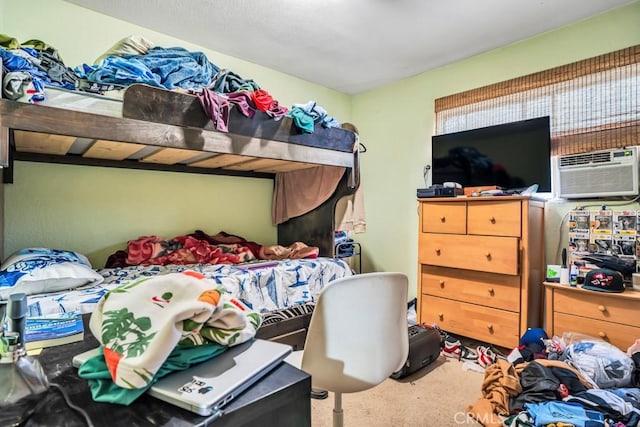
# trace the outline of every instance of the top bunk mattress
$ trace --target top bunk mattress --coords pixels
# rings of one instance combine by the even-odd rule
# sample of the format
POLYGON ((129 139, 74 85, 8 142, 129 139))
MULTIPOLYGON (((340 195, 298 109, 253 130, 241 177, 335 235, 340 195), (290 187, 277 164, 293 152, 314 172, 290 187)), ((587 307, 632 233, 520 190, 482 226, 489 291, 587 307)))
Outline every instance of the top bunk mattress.
POLYGON ((91 313, 101 298, 109 291, 139 278, 190 270, 199 272, 222 288, 228 293, 242 301, 253 310, 262 314, 307 303, 314 303, 321 290, 330 282, 338 278, 353 275, 352 271, 347 263, 342 259, 322 258, 272 261, 243 264, 200 264, 156 266, 137 266, 96 270, 104 279, 101 283, 77 288, 72 290, 27 296, 28 317, 39 317, 68 312, 91 313))

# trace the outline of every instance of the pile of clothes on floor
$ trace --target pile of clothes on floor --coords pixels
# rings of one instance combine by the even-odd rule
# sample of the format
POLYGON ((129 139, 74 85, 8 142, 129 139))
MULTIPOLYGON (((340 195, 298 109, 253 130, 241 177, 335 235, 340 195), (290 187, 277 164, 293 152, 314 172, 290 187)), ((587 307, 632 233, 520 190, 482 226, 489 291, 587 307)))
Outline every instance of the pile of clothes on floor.
POLYGON ((506 356, 502 356, 489 348, 489 352, 479 346, 476 352, 450 338, 444 342, 443 353, 478 361, 481 366, 486 365, 481 398, 467 408, 469 415, 484 426, 499 427, 539 427, 543 426, 562 427, 640 427, 640 338, 631 344, 626 352, 601 339, 574 333, 566 333, 561 337, 548 338, 543 329, 535 328, 527 331, 522 337, 519 345, 506 356))

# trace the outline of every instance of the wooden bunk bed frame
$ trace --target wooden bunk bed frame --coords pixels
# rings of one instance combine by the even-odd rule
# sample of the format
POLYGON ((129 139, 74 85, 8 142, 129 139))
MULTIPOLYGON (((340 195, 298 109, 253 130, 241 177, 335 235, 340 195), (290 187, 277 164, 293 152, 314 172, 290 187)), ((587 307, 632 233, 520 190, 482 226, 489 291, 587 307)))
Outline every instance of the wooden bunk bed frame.
MULTIPOLYGON (((292 219, 278 226, 278 244, 287 246, 297 240, 320 248, 320 256, 334 256, 335 206, 339 199, 355 192, 359 184, 359 156, 357 135, 348 129, 315 127, 313 134, 302 134, 288 116, 276 121, 259 111, 253 118, 247 118, 235 109, 231 109, 228 133, 218 132, 204 112, 196 96, 142 85, 133 85, 125 89, 121 111, 114 115, 93 112, 83 107, 63 108, 44 104, 38 105, 0 99, 0 164, 3 168, 3 183, 13 183, 13 162, 17 160, 28 161, 242 176, 273 179, 276 173, 303 169, 323 165, 345 167, 345 173, 333 195, 314 211, 292 219)), ((310 314, 261 328, 259 337, 287 342, 297 348, 302 347, 310 314)), ((0 188, 0 258, 3 258, 4 208, 3 184, 0 188)))

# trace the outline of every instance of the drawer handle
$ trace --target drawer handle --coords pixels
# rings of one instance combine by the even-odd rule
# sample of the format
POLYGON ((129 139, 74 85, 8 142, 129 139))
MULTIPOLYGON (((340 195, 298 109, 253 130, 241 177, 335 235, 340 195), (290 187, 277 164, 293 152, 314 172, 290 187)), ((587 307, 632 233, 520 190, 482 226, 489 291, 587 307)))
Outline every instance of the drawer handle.
POLYGON ((487 252, 485 255, 485 257, 488 259, 486 260, 491 260, 491 256, 492 257, 490 252, 487 252))
POLYGON ((604 339, 605 337, 606 339, 607 335, 606 333, 601 331, 601 332, 598 333, 599 336, 604 339))
POLYGON ((441 216, 440 219, 440 220, 442 223, 446 222, 446 218, 445 216, 441 216))
POLYGON ((440 320, 443 320, 444 316, 445 315, 441 312, 442 313, 438 313, 438 316, 440 320))
POLYGON ((439 283, 441 288, 444 288, 445 282, 442 280, 440 280, 439 283))
POLYGON ((487 327, 490 332, 493 332, 493 326, 492 324, 488 324, 487 327))
POLYGON ((490 224, 495 224, 496 222, 496 221, 495 217, 491 217, 489 221, 492 223, 490 224))
POLYGON ((604 313, 606 311, 606 307, 602 305, 599 305, 598 308, 598 310, 604 313))
POLYGON ((494 295, 494 291, 495 292, 493 288, 489 288, 488 291, 488 292, 490 295, 494 295))
POLYGON ((440 255, 441 251, 439 248, 436 248, 435 251, 436 254, 439 255, 440 255))

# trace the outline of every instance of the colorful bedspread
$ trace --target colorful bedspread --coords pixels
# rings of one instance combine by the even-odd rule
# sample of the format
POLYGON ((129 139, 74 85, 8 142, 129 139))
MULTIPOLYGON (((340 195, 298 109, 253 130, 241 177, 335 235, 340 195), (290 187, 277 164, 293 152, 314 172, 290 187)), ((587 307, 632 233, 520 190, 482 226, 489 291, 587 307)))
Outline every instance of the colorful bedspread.
POLYGON ((338 278, 353 275, 347 263, 340 259, 328 258, 270 261, 237 265, 225 264, 157 265, 120 267, 97 270, 106 279, 98 285, 77 288, 73 290, 28 296, 28 317, 41 316, 64 312, 79 311, 83 313, 91 313, 102 296, 108 291, 138 278, 189 270, 194 270, 213 280, 230 294, 242 301, 255 311, 265 313, 306 303, 315 302, 320 291, 331 281, 338 278))

